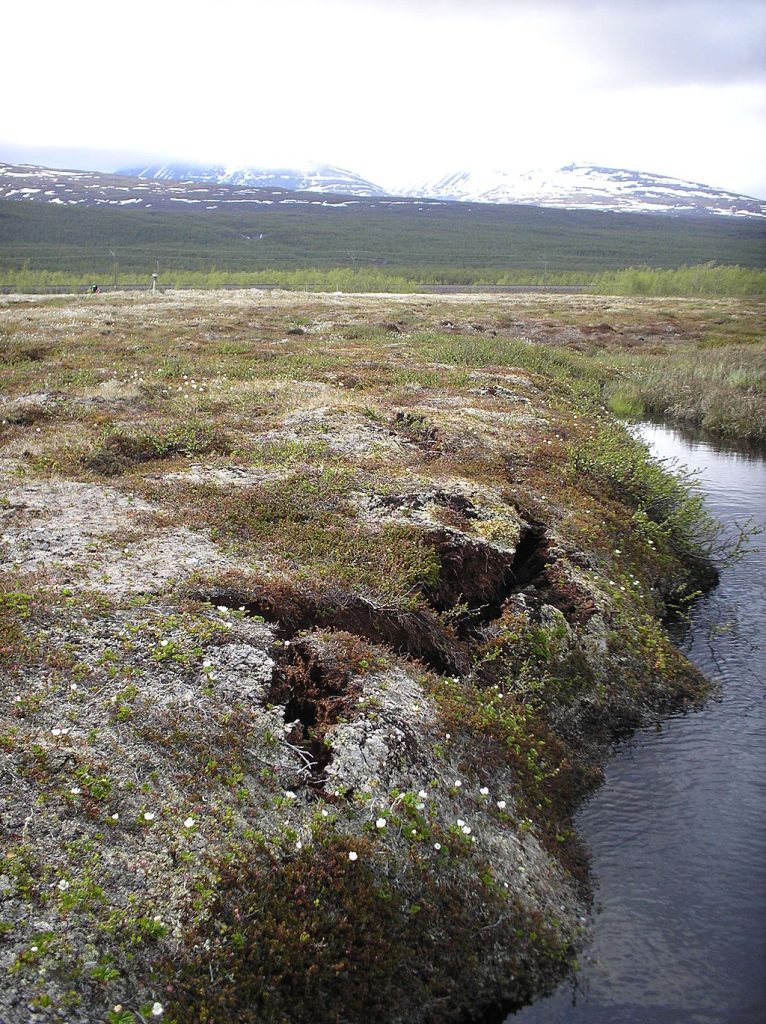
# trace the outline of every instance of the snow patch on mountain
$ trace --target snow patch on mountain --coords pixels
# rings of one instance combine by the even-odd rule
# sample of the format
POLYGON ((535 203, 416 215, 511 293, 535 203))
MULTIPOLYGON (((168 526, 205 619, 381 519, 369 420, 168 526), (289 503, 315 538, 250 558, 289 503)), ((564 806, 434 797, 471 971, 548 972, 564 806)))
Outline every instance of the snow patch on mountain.
POLYGON ((383 188, 350 171, 330 165, 312 163, 297 167, 241 167, 217 165, 207 166, 172 164, 122 169, 117 173, 147 179, 184 182, 206 182, 240 188, 280 188, 290 191, 353 195, 366 197, 383 196, 387 194, 383 188))
POLYGON ((499 171, 456 171, 434 182, 426 182, 406 190, 402 194, 465 202, 521 204, 570 209, 596 209, 620 212, 649 212, 685 214, 709 214, 766 217, 766 201, 659 174, 573 163, 556 169, 535 169, 522 174, 499 171))

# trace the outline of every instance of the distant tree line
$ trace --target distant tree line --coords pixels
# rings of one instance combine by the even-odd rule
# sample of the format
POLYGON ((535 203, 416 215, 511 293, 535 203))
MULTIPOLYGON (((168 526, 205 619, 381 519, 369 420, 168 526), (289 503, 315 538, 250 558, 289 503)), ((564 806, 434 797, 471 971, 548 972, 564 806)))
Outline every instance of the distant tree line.
MULTIPOLYGON (((407 267, 307 267, 288 270, 272 269, 244 272, 212 267, 208 270, 187 270, 176 268, 159 275, 160 288, 192 288, 207 289, 268 286, 290 290, 413 293, 427 285, 480 286, 584 286, 586 291, 597 294, 664 296, 766 296, 766 270, 708 263, 676 268, 631 267, 620 270, 596 272, 517 270, 501 268, 407 267)), ((50 288, 89 289, 94 282, 104 287, 114 285, 112 274, 100 279, 92 274, 22 267, 0 269, 0 286, 22 292, 50 288)), ((117 274, 117 286, 151 285, 151 273, 147 273, 144 283, 136 273, 117 274)))

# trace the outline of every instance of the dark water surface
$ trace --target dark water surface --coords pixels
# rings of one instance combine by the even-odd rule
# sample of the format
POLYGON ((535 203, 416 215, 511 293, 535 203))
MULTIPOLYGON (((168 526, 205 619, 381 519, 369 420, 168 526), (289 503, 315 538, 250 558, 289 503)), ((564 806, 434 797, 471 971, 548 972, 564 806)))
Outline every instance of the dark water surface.
MULTIPOLYGON (((766 1020, 766 537, 761 535, 742 561, 723 570, 720 585, 694 605, 691 624, 675 637, 680 646, 721 688, 702 711, 671 717, 659 731, 647 729, 619 748, 606 770, 606 782, 577 815, 577 826, 591 850, 597 902, 591 943, 583 952, 577 981, 562 984, 552 996, 507 1018, 513 1024, 764 1024, 766 1020)), ((664 427, 645 425, 638 429, 657 455, 701 471, 700 483, 712 512, 728 529, 752 516, 758 523, 766 522, 766 461, 762 455, 731 452, 703 441, 689 440, 664 427)))

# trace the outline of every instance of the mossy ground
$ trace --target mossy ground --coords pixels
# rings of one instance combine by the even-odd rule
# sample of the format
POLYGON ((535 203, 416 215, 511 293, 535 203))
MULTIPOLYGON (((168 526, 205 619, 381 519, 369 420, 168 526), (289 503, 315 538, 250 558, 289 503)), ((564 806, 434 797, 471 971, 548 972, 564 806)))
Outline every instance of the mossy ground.
POLYGON ((653 300, 380 297, 229 293, 7 301, 0 307, 2 520, 0 594, 3 777, 2 970, 8 973, 3 1020, 54 1019, 132 1022, 157 1012, 179 1023, 325 1020, 459 1021, 539 995, 570 962, 581 933, 587 896, 585 858, 569 822, 576 800, 598 779, 599 765, 612 739, 666 709, 698 702, 706 684, 669 643, 658 618, 709 579, 702 557, 714 538, 694 492, 653 463, 607 410, 639 329, 651 338, 642 360, 683 360, 713 332, 730 340, 757 399, 762 357, 752 304, 653 300))

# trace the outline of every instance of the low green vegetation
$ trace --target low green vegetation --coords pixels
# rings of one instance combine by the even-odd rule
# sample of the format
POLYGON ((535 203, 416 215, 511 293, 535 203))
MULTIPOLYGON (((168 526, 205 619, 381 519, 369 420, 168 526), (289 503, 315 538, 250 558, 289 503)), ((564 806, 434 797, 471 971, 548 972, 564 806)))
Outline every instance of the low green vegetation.
MULTIPOLYGON (((382 292, 406 294, 432 289, 466 288, 479 291, 483 288, 530 287, 543 289, 574 288, 589 294, 667 296, 766 296, 766 270, 709 263, 676 268, 632 267, 607 271, 577 270, 564 271, 486 267, 465 270, 444 266, 420 267, 415 265, 398 267, 314 266, 298 269, 274 268, 254 271, 166 269, 161 276, 160 287, 166 289, 276 288, 297 291, 368 293, 382 292)), ((88 273, 25 268, 9 267, 0 271, 0 285, 19 292, 53 290, 89 291, 95 275, 99 277, 102 290, 142 286, 136 274, 99 275, 97 268, 88 273)), ((146 278, 142 284, 148 291, 151 282, 146 278)))
POLYGON ((673 268, 661 268, 649 266, 632 267, 616 271, 607 271, 597 275, 590 281, 588 290, 605 295, 690 296, 766 296, 766 271, 749 267, 717 265, 713 262, 673 268))

